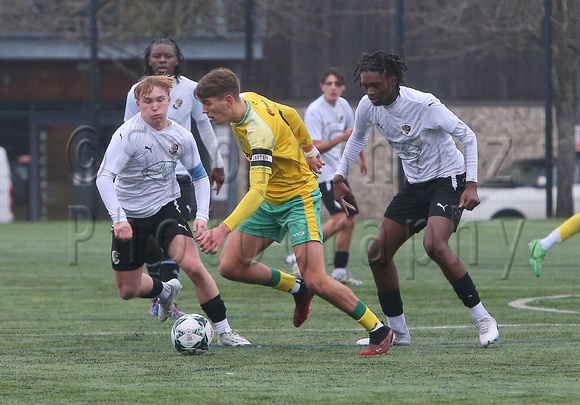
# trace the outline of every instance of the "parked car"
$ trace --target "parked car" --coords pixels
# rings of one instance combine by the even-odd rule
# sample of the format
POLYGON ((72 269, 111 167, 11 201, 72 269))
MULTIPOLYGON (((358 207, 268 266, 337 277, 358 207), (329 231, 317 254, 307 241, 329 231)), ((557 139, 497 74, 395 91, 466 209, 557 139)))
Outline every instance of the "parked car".
POLYGON ((12 197, 12 184, 10 167, 6 151, 3 147, 0 147, 0 222, 10 222, 14 219, 12 197))
MULTIPOLYGON (((483 220, 505 218, 546 219, 546 171, 543 159, 524 159, 515 162, 499 172, 493 177, 481 183, 478 188, 481 204, 472 211, 464 210, 462 220, 483 220)), ((577 155, 573 189, 574 207, 574 212, 580 212, 580 155, 577 155)), ((553 208, 556 208, 557 188, 553 188, 553 208)), ((554 186, 556 183, 556 169, 553 170, 554 186)))

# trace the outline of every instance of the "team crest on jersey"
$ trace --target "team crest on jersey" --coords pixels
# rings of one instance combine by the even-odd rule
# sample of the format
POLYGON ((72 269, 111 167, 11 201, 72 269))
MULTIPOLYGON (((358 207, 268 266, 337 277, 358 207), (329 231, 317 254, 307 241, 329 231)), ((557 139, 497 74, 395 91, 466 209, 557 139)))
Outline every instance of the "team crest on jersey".
POLYGON ((180 99, 178 98, 174 100, 173 107, 175 109, 179 109, 182 105, 183 101, 180 99))
POLYGON ((119 257, 120 255, 118 251, 112 251, 111 257, 113 265, 119 265, 120 261, 119 257))
POLYGON ((405 124, 401 127, 401 133, 406 136, 410 136, 411 127, 409 125, 405 124))
POLYGON ((177 154, 179 151, 179 146, 177 144, 173 143, 170 147, 169 152, 173 155, 177 154))

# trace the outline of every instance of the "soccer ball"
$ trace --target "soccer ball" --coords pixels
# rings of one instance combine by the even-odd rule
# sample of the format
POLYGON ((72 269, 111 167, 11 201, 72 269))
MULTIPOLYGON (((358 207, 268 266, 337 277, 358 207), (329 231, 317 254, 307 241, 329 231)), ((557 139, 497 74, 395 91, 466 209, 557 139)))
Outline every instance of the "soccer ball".
POLYGON ((201 315, 197 314, 186 314, 177 319, 171 329, 171 339, 174 346, 178 352, 184 355, 200 355, 206 352, 209 348, 212 342, 214 333, 212 325, 208 319, 201 315))

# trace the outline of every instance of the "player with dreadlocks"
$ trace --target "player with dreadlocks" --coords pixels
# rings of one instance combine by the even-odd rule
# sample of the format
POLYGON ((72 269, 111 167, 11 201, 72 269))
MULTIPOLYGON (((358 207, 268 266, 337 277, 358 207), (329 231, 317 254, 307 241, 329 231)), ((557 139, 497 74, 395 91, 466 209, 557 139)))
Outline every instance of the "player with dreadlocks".
MULTIPOLYGON (((348 141, 333 181, 336 199, 347 213, 351 206, 344 198, 354 199, 354 195, 343 182, 351 165, 362 150, 369 136, 371 127, 376 127, 401 159, 406 181, 387 208, 378 234, 369 247, 368 258, 378 292, 379 301, 388 320, 388 326, 395 332, 394 345, 407 345, 412 342, 405 319, 397 269, 393 257, 406 240, 426 227, 423 244, 428 256, 436 262, 462 302, 469 309, 479 335, 480 345, 487 347, 499 338, 497 323, 481 303, 477 290, 462 261, 449 247, 449 237, 456 231, 463 209, 473 210, 480 202, 477 192, 477 142, 475 133, 433 95, 400 85, 407 67, 399 56, 381 51, 371 54, 363 54, 355 71, 355 76, 366 93, 357 106, 353 133, 348 141), (453 138, 461 142, 463 153, 457 148, 453 138)), ((359 344, 366 345, 365 339, 360 339, 359 344)))

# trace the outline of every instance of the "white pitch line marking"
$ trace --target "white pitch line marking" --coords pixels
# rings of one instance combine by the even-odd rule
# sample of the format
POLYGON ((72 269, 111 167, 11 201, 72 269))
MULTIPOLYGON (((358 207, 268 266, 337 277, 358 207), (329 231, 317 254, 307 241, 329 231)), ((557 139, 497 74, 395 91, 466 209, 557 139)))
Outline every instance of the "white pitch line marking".
POLYGON ((569 295, 560 295, 540 297, 529 298, 525 298, 513 301, 507 304, 511 307, 522 309, 527 309, 548 312, 563 313, 576 314, 580 314, 580 312, 578 311, 564 310, 552 308, 538 307, 527 305, 528 303, 544 299, 555 299, 575 297, 580 297, 580 295, 574 294, 569 295))
MULTIPOLYGON (((164 335, 169 333, 166 331, 151 331, 145 332, 129 331, 123 332, 105 332, 83 333, 70 333, 40 334, 30 333, 26 334, 18 333, 6 333, 0 334, 0 337, 39 337, 62 336, 105 336, 128 335, 164 335)), ((260 332, 273 333, 298 331, 303 332, 314 332, 319 333, 324 332, 328 333, 341 332, 366 332, 362 329, 300 329, 235 329, 240 332, 260 332)), ((559 323, 540 323, 536 324, 498 324, 500 328, 543 327, 580 327, 578 323, 563 324, 559 323)), ((472 324, 468 325, 427 326, 409 327, 409 331, 420 330, 432 330, 455 329, 462 329, 471 328, 475 327, 472 324)))

